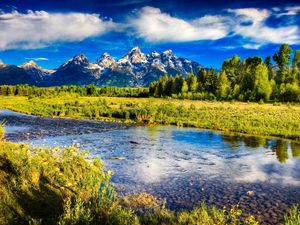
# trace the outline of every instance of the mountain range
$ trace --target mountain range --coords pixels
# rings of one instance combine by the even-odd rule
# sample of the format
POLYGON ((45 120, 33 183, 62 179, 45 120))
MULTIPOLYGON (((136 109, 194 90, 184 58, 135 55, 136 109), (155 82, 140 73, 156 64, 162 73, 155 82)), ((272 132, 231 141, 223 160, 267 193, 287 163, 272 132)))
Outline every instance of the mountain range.
POLYGON ((74 57, 66 62, 55 70, 50 70, 44 69, 37 65, 34 61, 30 61, 20 66, 10 65, 4 64, 0 59, 0 84, 14 85, 19 84, 26 84, 40 86, 78 85, 87 85, 92 83, 98 86, 140 87, 147 86, 153 81, 165 74, 173 75, 180 74, 185 76, 189 73, 197 73, 202 66, 198 63, 184 58, 178 57, 170 50, 165 51, 161 53, 154 51, 148 54, 142 53, 139 47, 134 47, 124 56, 117 61, 106 52, 95 62, 91 63, 85 55, 81 54, 74 57))

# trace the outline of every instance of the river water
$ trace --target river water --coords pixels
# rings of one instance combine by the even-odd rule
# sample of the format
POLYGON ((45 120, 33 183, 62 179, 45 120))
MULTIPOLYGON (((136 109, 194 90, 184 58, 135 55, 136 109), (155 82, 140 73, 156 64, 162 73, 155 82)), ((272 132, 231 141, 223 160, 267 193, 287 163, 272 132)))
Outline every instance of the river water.
POLYGON ((100 157, 104 162, 105 168, 114 171, 112 182, 120 195, 142 192, 147 192, 157 197, 166 199, 167 207, 176 210, 183 208, 191 209, 203 202, 220 207, 239 203, 244 212, 262 216, 267 224, 278 224, 287 210, 294 204, 300 204, 300 143, 287 140, 261 137, 228 134, 219 132, 189 128, 179 128, 172 126, 131 126, 119 123, 109 123, 84 120, 60 119, 44 118, 26 115, 6 110, 0 110, 0 120, 6 119, 6 139, 15 142, 27 142, 34 146, 63 146, 75 144, 86 150, 89 150, 92 156, 100 157))

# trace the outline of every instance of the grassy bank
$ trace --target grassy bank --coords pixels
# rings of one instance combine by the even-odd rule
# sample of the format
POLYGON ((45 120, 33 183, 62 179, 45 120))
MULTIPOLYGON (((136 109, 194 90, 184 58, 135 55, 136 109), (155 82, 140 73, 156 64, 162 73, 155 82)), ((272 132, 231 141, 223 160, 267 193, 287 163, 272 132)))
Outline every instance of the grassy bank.
POLYGON ((287 104, 267 104, 231 102, 212 102, 185 100, 142 98, 101 97, 81 97, 74 94, 68 95, 64 94, 59 96, 49 98, 37 97, 33 98, 21 97, 1 97, 0 103, 0 107, 10 109, 29 114, 52 117, 86 118, 99 120, 137 122, 152 124, 171 124, 179 126, 184 126, 218 130, 236 132, 258 135, 263 135, 283 137, 293 139, 300 139, 300 106, 287 104))
MULTIPOLYGON (((28 224, 91 225, 162 225, 236 225, 240 224, 249 225, 257 225, 264 220, 246 215, 236 205, 229 209, 217 209, 203 204, 191 211, 174 212, 167 209, 154 197, 145 193, 122 198, 118 197, 114 190, 110 185, 110 172, 103 172, 102 163, 99 159, 91 159, 86 152, 80 151, 74 147, 67 147, 63 149, 51 149, 47 148, 39 149, 32 149, 25 145, 0 141, 0 224, 28 224)), ((294 207, 285 217, 283 223, 287 225, 295 225, 300 223, 300 213, 298 208, 294 207)))
POLYGON ((88 154, 73 147, 61 149, 31 149, 26 145, 0 141, 0 224, 47 224, 72 225, 76 224, 87 225, 101 224, 118 225, 139 225, 148 224, 152 225, 199 224, 240 224, 241 220, 245 224, 259 224, 252 215, 245 217, 236 206, 228 210, 219 210, 215 208, 208 207, 204 204, 190 212, 182 211, 177 213, 167 210, 154 197, 144 193, 120 199, 110 185, 110 172, 103 172, 102 163, 99 159, 88 159, 88 154))
MULTIPOLYGON (((27 145, 3 141, 4 130, 0 129, 0 224, 33 224, 38 225, 43 224, 52 225, 94 225, 98 224, 107 225, 226 225, 258 225, 264 220, 242 212, 237 205, 230 208, 218 209, 212 206, 207 206, 203 203, 191 211, 184 210, 177 212, 171 211, 165 208, 163 202, 146 193, 119 198, 110 183, 111 171, 103 171, 103 162, 99 159, 90 157, 88 152, 80 150, 75 147, 53 148, 31 148, 27 145)), ((290 225, 300 224, 300 210, 295 205, 284 218, 283 224, 290 225)))

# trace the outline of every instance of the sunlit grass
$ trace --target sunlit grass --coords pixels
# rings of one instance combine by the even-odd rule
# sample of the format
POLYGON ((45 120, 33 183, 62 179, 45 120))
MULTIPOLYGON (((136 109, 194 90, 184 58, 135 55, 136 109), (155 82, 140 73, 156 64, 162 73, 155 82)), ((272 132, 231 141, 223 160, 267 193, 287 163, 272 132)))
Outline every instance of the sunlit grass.
POLYGON ((53 117, 85 118, 99 120, 115 121, 136 122, 152 124, 170 124, 180 126, 194 127, 252 134, 259 135, 266 135, 284 137, 294 139, 300 139, 300 106, 287 104, 262 104, 256 103, 226 102, 214 102, 187 100, 143 98, 103 97, 81 97, 75 94, 65 94, 60 96, 47 98, 35 97, 36 98, 16 97, 3 97, 0 101, 0 107, 35 115, 53 117))
MULTIPOLYGON (((251 215, 246 216, 236 204, 230 208, 219 209, 202 204, 191 211, 184 210, 177 212, 166 209, 164 202, 146 193, 142 193, 121 198, 117 196, 116 192, 110 184, 111 172, 104 172, 102 161, 96 158, 92 159, 87 152, 80 150, 75 147, 55 148, 31 148, 27 145, 7 142, 0 139, 0 224, 48 224, 71 225, 75 224, 88 225, 102 224, 106 225, 218 225, 236 225, 240 224, 251 225, 258 225, 262 220, 251 215)), ((299 209, 295 206, 284 218, 284 224, 289 225, 299 224, 300 218, 299 209)))
POLYGON ((287 225, 299 225, 300 223, 300 210, 298 206, 294 206, 290 211, 289 213, 285 215, 284 220, 284 224, 287 225))
POLYGON ((75 224, 90 225, 99 224, 132 225, 189 224, 236 224, 243 220, 247 224, 257 224, 255 217, 242 218, 242 211, 235 207, 229 210, 220 210, 208 207, 204 204, 190 212, 184 211, 176 213, 165 208, 163 203, 152 196, 145 193, 120 199, 110 184, 110 172, 103 172, 102 163, 99 159, 90 160, 87 153, 74 147, 59 148, 51 149, 47 148, 37 149, 32 149, 27 145, 0 141, 0 224, 53 224, 67 225, 75 224))

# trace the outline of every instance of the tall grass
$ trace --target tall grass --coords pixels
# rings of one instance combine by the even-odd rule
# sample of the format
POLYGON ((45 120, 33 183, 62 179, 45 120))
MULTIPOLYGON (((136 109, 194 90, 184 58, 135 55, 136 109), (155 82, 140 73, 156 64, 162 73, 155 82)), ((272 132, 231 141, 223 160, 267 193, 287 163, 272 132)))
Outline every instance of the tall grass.
MULTIPOLYGON (((182 225, 236 225, 241 224, 256 225, 260 222, 253 216, 245 216, 237 205, 229 209, 223 208, 222 210, 202 204, 191 211, 184 210, 177 212, 171 211, 165 208, 163 202, 145 193, 119 198, 110 183, 111 173, 104 171, 102 162, 98 159, 93 159, 85 152, 74 147, 56 148, 31 148, 27 145, 0 141, 0 224, 30 224, 89 225, 182 225)), ((295 207, 284 217, 284 223, 288 225, 300 224, 299 208, 295 207)))
POLYGON ((82 97, 74 95, 65 95, 57 97, 47 98, 38 97, 34 98, 18 97, 3 98, 0 101, 0 107, 6 108, 26 113, 43 116, 56 117, 88 118, 98 120, 120 121, 135 122, 151 124, 170 124, 175 125, 236 132, 260 135, 266 135, 284 137, 294 139, 300 139, 300 106, 287 104, 278 105, 251 103, 208 102, 187 100, 159 99, 103 97, 82 97))
POLYGON ((230 210, 219 210, 202 205, 191 212, 185 211, 176 213, 167 209, 152 196, 146 194, 120 199, 110 184, 111 172, 103 172, 102 163, 99 159, 90 159, 86 152, 80 151, 74 147, 59 148, 51 149, 47 148, 39 149, 32 149, 27 145, 0 141, 0 224, 48 224, 71 225, 75 224, 92 225, 101 224, 106 225, 175 224, 237 224, 243 220, 247 224, 258 224, 253 217, 242 218, 242 213, 237 207, 230 210), (144 208, 141 214, 140 208, 144 208))
POLYGON ((298 206, 294 206, 290 211, 289 213, 285 215, 284 220, 284 224, 287 225, 299 225, 300 223, 300 210, 298 206))

